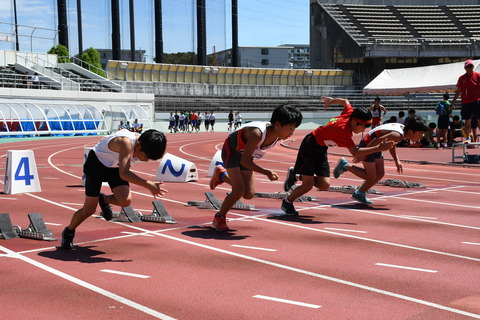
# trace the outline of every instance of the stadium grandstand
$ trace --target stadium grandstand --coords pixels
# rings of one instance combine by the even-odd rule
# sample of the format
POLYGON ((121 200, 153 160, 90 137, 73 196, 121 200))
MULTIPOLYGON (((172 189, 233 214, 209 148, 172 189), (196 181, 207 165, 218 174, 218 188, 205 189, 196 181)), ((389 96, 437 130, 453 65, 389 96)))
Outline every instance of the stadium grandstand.
POLYGON ((311 0, 311 65, 315 68, 337 68, 354 71, 353 84, 362 88, 385 69, 425 66, 463 61, 468 58, 474 59, 480 55, 480 5, 478 1, 466 0, 443 1, 439 0, 381 0, 329 1, 311 0))

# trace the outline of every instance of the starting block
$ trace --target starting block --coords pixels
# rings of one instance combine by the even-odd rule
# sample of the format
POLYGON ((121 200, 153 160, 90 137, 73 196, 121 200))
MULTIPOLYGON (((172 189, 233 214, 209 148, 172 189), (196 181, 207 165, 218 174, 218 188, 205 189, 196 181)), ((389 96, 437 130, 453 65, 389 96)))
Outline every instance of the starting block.
MULTIPOLYGON (((9 214, 7 213, 0 213, 0 238, 5 239, 11 239, 18 238, 18 231, 16 231, 14 226, 12 225, 9 214)), ((19 229, 17 226, 17 230, 19 229)))
POLYGON ((113 217, 116 221, 121 222, 129 222, 133 223, 141 221, 140 217, 139 216, 141 215, 139 211, 135 212, 131 206, 127 206, 129 207, 122 207, 121 211, 119 212, 113 212, 113 217))
POLYGON ((393 187, 412 188, 425 188, 422 183, 417 183, 399 180, 400 179, 388 179, 386 180, 382 180, 377 183, 379 184, 393 187))
MULTIPOLYGON (((263 192, 258 192, 254 194, 254 197, 262 198, 281 199, 285 199, 290 194, 286 192, 269 193, 263 192)), ((301 202, 316 201, 316 197, 314 196, 304 195, 294 200, 301 202)))
MULTIPOLYGON (((328 191, 332 191, 345 193, 352 194, 357 190, 360 188, 350 185, 345 185, 343 186, 330 186, 328 189, 328 191)), ((365 193, 369 194, 373 194, 382 195, 384 194, 377 189, 370 189, 365 193)))
POLYGON ((176 156, 167 152, 163 157, 158 167, 156 175, 156 181, 181 182, 198 181, 198 172, 196 167, 194 163, 176 156))
POLYGON ((58 240, 53 237, 53 233, 49 230, 48 230, 42 217, 40 213, 34 213, 28 214, 29 219, 30 223, 29 227, 23 230, 18 226, 13 226, 8 213, 0 213, 0 237, 4 239, 11 239, 20 237, 38 240, 54 241, 58 240))
POLYGON ((114 212, 113 217, 116 221, 121 222, 129 222, 133 223, 141 221, 150 222, 164 223, 168 223, 172 224, 177 223, 172 216, 168 214, 163 204, 160 200, 152 201, 153 207, 153 212, 149 215, 144 215, 138 211, 136 211, 130 206, 126 207, 122 207, 121 212, 114 212))
POLYGON ((153 210, 151 214, 152 215, 141 215, 140 218, 143 221, 151 222, 164 223, 168 223, 173 224, 177 223, 172 216, 169 215, 166 210, 163 204, 160 200, 157 200, 152 202, 153 206, 153 210))
POLYGON ((40 213, 32 213, 28 215, 30 222, 30 224, 28 228, 24 230, 19 230, 19 236, 23 238, 27 238, 31 239, 51 241, 56 241, 57 239, 53 237, 53 233, 49 230, 48 230, 42 217, 40 213))
MULTIPOLYGON (((213 194, 212 192, 207 192, 205 193, 206 197, 206 201, 188 201, 187 204, 189 206, 195 206, 199 208, 200 209, 211 209, 218 210, 221 208, 221 204, 218 200, 213 194)), ((245 204, 238 200, 231 209, 254 211, 258 211, 258 209, 255 209, 254 205, 245 204)))

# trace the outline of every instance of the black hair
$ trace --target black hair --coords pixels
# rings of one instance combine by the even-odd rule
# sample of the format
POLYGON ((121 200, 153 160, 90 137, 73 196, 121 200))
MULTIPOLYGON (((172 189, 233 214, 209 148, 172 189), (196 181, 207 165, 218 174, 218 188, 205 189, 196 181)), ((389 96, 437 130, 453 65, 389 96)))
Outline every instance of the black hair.
POLYGON ((376 96, 375 101, 381 101, 380 97, 378 96, 376 96))
POLYGON ((350 114, 350 119, 354 118, 360 120, 364 121, 368 121, 372 119, 372 114, 370 110, 368 108, 364 107, 355 107, 353 111, 351 115, 350 114))
POLYGON ((303 116, 299 109, 293 106, 289 105, 283 105, 275 108, 273 112, 271 117, 270 122, 273 126, 277 122, 279 122, 281 126, 288 125, 294 125, 297 127, 300 125, 303 119, 303 116))
POLYGON ((410 118, 409 118, 404 128, 404 130, 405 132, 411 130, 414 132, 420 131, 425 132, 428 130, 428 127, 423 119, 419 116, 415 116, 410 118))
POLYGON ((450 96, 449 97, 449 93, 445 92, 447 93, 444 93, 443 98, 444 100, 448 100, 450 96))
POLYGON ((453 120, 460 120, 460 117, 458 115, 454 115, 456 116, 453 116, 453 120))
POLYGON ((408 113, 411 114, 415 114, 416 113, 415 109, 409 109, 408 113))
POLYGON ((430 123, 429 123, 428 127, 432 129, 434 129, 438 126, 433 122, 432 122, 430 123))
POLYGON ((398 114, 400 118, 404 117, 405 116, 405 112, 404 111, 400 111, 398 114))
POLYGON ((140 151, 144 152, 149 159, 153 160, 157 160, 161 158, 164 154, 166 150, 167 140, 163 133, 154 129, 149 129, 142 133, 138 139, 138 141, 140 144, 140 151))

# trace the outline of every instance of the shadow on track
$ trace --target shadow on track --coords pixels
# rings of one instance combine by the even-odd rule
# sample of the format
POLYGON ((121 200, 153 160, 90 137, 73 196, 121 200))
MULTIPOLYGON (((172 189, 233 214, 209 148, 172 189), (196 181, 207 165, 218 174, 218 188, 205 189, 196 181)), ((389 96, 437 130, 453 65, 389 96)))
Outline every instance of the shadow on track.
POLYGON ((133 260, 113 260, 109 258, 101 257, 97 257, 106 253, 98 250, 91 249, 95 246, 88 246, 84 247, 76 246, 71 250, 67 250, 57 247, 55 251, 47 251, 38 253, 38 255, 44 257, 56 260, 65 261, 74 261, 84 263, 94 263, 117 262, 130 262, 133 260))

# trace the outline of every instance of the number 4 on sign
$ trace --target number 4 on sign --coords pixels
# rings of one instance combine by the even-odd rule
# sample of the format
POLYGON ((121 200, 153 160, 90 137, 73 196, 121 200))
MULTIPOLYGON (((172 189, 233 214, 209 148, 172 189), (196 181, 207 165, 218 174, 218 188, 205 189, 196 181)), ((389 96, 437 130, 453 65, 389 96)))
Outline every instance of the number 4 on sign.
POLYGON ((27 157, 22 157, 19 162, 18 165, 17 169, 15 173, 14 178, 15 181, 19 181, 24 180, 26 186, 30 186, 31 185, 31 181, 34 179, 34 175, 30 175, 30 169, 29 158, 27 157), (21 175, 22 171, 23 168, 23 175, 21 175))
POLYGON ((13 194, 29 192, 37 192, 41 191, 39 179, 34 155, 32 150, 9 150, 7 153, 7 164, 5 180, 5 194, 13 194))

